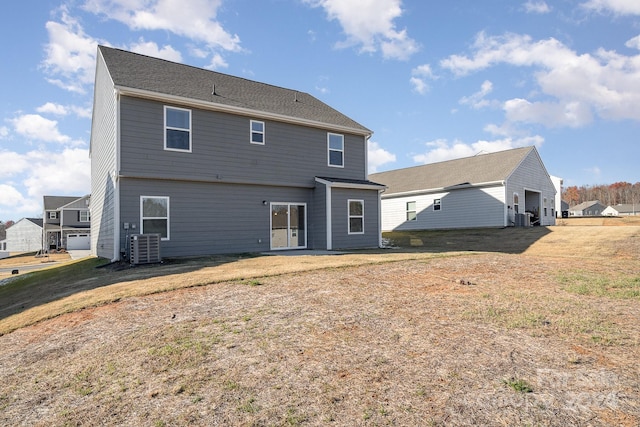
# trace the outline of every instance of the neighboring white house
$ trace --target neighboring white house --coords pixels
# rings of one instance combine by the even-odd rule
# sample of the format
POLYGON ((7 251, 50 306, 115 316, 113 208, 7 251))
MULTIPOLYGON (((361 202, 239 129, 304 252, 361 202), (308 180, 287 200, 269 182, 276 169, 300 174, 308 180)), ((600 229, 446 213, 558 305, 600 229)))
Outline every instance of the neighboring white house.
POLYGON ((42 228, 43 220, 36 218, 22 218, 6 230, 6 251, 11 253, 20 252, 32 252, 40 250, 42 247, 42 228))
POLYGON ((569 210, 569 216, 601 216, 606 207, 597 200, 592 201, 587 201, 572 207, 569 210))
POLYGON ((551 180, 553 183, 556 190, 555 200, 554 198, 555 214, 556 218, 562 217, 562 211, 568 209, 568 204, 564 203, 565 209, 563 209, 562 194, 563 179, 559 177, 554 176, 550 176, 551 180))
POLYGON ((387 186, 382 198, 382 231, 489 227, 503 227, 517 225, 555 225, 555 201, 556 189, 535 147, 531 146, 437 163, 373 174, 368 177, 372 180, 387 186))
POLYGON ((640 204, 619 204, 617 205, 609 206, 602 211, 602 216, 633 216, 640 215, 640 204))

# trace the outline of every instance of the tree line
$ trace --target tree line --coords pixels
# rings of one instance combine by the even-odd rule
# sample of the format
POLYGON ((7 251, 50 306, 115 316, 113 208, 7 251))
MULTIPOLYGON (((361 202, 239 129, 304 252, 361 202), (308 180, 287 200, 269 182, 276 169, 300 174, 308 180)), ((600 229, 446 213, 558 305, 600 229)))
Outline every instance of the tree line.
POLYGON ((626 182, 617 182, 612 184, 585 186, 571 186, 563 189, 562 194, 562 200, 572 206, 589 201, 597 200, 605 206, 621 204, 640 204, 640 181, 633 184, 626 182))

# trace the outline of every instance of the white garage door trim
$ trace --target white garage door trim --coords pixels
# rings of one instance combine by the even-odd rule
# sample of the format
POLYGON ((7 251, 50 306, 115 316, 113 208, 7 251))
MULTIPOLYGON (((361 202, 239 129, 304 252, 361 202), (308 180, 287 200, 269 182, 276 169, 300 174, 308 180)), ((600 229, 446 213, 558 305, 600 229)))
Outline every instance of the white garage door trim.
POLYGON ((90 234, 68 234, 67 237, 67 250, 86 250, 90 249, 90 234))

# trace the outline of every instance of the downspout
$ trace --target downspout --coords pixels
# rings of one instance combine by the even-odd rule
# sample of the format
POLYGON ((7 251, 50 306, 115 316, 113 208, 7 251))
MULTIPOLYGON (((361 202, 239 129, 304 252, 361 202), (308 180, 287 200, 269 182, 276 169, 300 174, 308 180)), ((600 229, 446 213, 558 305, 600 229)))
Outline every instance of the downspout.
POLYGON ((121 226, 120 221, 120 195, 119 186, 120 156, 120 132, 121 128, 120 117, 120 93, 118 89, 114 89, 115 102, 115 116, 116 129, 115 154, 115 169, 112 173, 112 176, 114 188, 114 223, 113 262, 120 260, 121 233, 120 230, 121 226))
POLYGON ((330 183, 325 183, 326 193, 326 242, 327 250, 332 250, 332 200, 331 202, 332 196, 332 189, 330 183))

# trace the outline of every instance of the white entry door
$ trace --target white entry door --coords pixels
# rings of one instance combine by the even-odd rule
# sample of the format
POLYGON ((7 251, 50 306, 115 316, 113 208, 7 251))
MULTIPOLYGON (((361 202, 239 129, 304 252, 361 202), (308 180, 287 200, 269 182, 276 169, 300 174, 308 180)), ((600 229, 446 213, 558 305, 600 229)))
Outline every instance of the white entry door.
POLYGON ((295 249, 306 248, 306 204, 290 203, 271 203, 271 249, 295 249))

